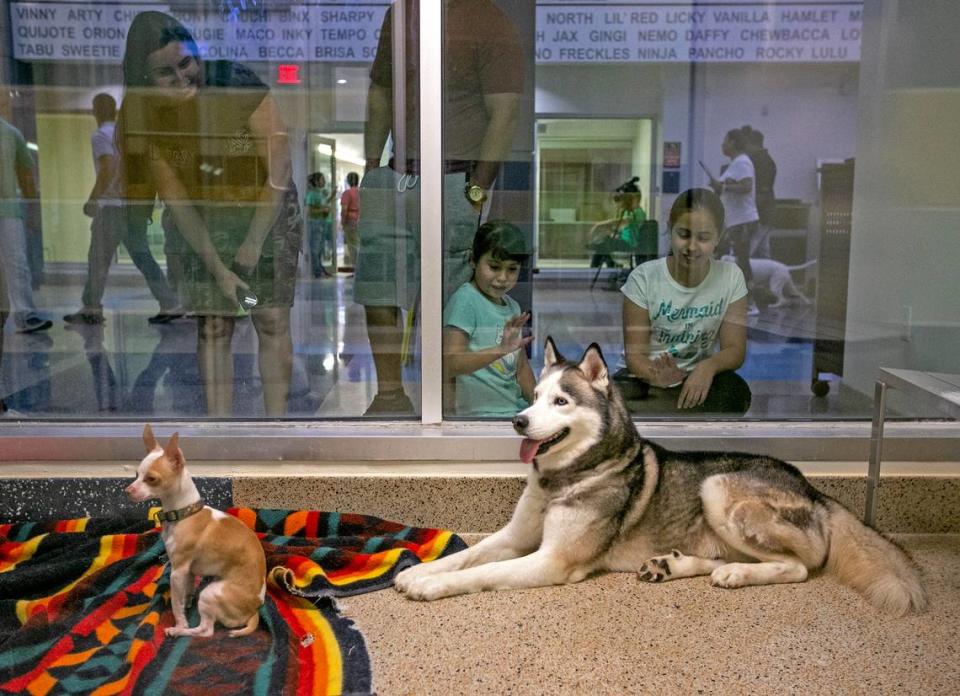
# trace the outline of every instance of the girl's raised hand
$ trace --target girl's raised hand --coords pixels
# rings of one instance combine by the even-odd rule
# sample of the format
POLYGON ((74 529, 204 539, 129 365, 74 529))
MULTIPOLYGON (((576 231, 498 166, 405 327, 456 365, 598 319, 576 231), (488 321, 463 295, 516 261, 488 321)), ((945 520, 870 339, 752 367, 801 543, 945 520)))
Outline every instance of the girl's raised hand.
POLYGON ((523 336, 523 329, 530 317, 530 312, 527 311, 512 317, 505 322, 503 333, 499 345, 504 354, 506 355, 526 346, 533 341, 533 335, 523 336))

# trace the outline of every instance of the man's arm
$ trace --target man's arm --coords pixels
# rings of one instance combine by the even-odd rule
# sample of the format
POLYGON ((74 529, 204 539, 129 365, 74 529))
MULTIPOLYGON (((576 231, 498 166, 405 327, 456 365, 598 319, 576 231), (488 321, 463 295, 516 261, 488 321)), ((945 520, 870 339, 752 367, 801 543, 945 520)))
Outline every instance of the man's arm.
POLYGON ((37 230, 41 229, 40 213, 38 204, 38 194, 34 172, 35 161, 24 139, 20 136, 18 140, 15 159, 15 172, 20 191, 25 203, 25 226, 27 230, 37 230))
POLYGON ((20 190, 24 199, 31 201, 37 198, 37 193, 33 169, 32 165, 28 165, 24 163, 17 163, 16 173, 20 190))
POLYGON ((489 116, 488 124, 481 145, 477 164, 470 181, 487 189, 491 186, 499 170, 501 163, 509 153, 517 123, 521 95, 516 93, 500 93, 484 95, 485 108, 489 116))
POLYGON ((261 256, 263 244, 281 213, 284 199, 292 177, 292 168, 287 130, 279 110, 270 95, 266 95, 249 118, 248 125, 255 139, 258 157, 267 164, 267 176, 261 189, 246 235, 233 260, 235 267, 250 271, 256 266, 261 256))
POLYGON ((728 177, 721 184, 721 190, 724 190, 740 194, 749 193, 753 190, 753 177, 748 177, 738 180, 728 177))
POLYGON ((100 155, 98 159, 97 172, 95 181, 87 200, 83 206, 83 211, 86 216, 93 217, 96 212, 96 205, 98 200, 106 190, 113 175, 113 168, 115 165, 116 157, 111 155, 100 155))

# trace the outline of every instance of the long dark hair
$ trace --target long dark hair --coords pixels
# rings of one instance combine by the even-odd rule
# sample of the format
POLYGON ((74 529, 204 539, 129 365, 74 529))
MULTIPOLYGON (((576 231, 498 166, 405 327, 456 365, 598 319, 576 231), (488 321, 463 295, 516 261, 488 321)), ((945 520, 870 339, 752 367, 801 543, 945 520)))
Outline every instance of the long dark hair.
MULTIPOLYGON (((151 54, 173 42, 181 42, 200 64, 199 50, 189 30, 172 16, 156 11, 146 11, 135 15, 128 31, 123 62, 124 97, 116 123, 115 143, 124 168, 126 198, 152 201, 156 192, 147 171, 147 155, 148 143, 143 134, 157 129, 161 103, 153 91, 148 59, 151 54)), ((199 79, 204 79, 201 69, 199 79)))
POLYGON ((724 230, 725 211, 722 201, 713 191, 703 188, 693 188, 685 191, 676 198, 671 208, 669 216, 669 226, 671 230, 677 220, 685 213, 700 209, 704 210, 710 214, 716 223, 718 234, 724 230))
POLYGON ((128 31, 123 62, 124 87, 129 88, 152 87, 147 60, 149 55, 173 42, 183 43, 198 62, 200 58, 199 50, 192 36, 185 26, 173 17, 159 11, 146 11, 136 15, 128 31))

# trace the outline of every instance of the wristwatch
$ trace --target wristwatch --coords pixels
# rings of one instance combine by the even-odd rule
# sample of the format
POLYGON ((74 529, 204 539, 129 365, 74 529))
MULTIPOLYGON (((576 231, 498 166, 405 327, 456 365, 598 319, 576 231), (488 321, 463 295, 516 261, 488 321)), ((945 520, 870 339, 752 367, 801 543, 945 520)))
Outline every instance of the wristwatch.
POLYGON ((487 199, 487 194, 485 189, 481 186, 471 183, 467 183, 464 190, 465 197, 472 204, 483 204, 487 199))

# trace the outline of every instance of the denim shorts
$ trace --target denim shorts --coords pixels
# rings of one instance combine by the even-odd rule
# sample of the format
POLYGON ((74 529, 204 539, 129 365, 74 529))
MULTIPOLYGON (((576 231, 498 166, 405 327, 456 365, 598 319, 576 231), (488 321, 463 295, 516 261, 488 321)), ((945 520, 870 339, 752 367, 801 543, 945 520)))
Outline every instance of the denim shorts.
MULTIPOLYGON (((354 276, 354 301, 367 306, 392 306, 410 309, 416 304, 420 288, 420 177, 415 174, 401 173, 385 166, 368 171, 360 185, 360 217, 358 227, 359 244, 354 276)), ((465 173, 444 174, 443 287, 444 302, 461 285, 471 279, 470 253, 478 222, 478 214, 464 196, 465 173)))

